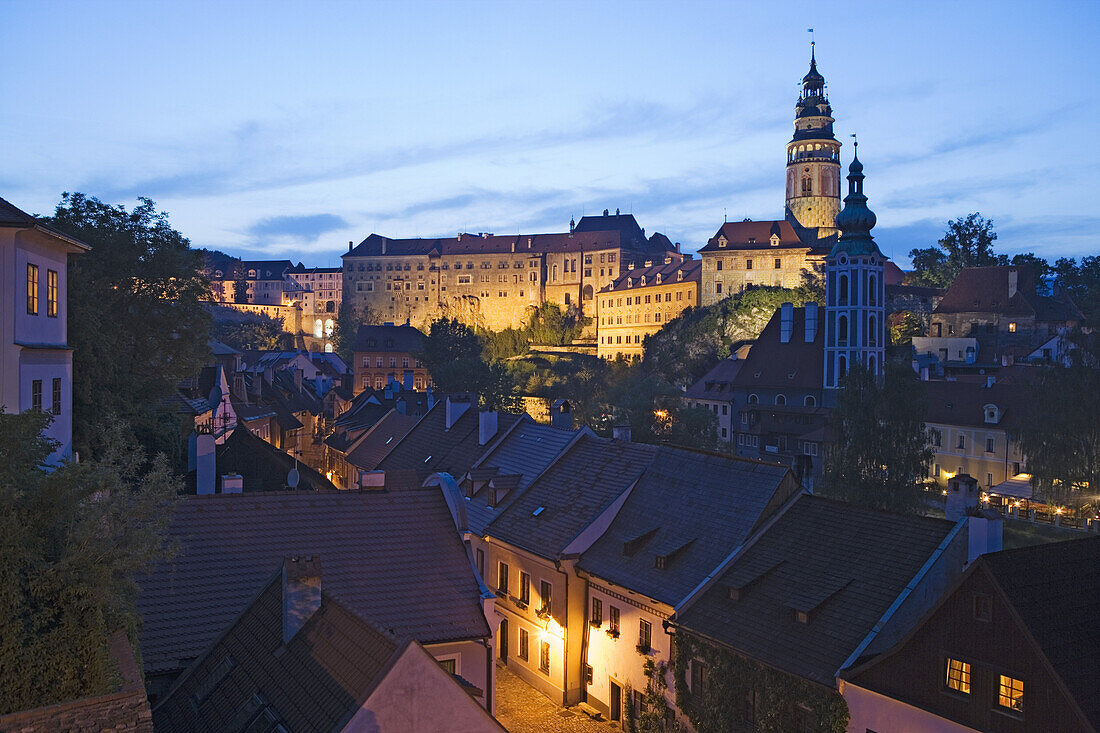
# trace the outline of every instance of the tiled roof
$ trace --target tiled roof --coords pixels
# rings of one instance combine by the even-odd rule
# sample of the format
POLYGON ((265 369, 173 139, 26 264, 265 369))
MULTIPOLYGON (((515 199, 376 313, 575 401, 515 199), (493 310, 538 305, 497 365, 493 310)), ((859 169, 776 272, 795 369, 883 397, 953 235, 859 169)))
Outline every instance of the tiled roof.
MULTIPOLYGON (((479 412, 476 404, 470 405, 450 429, 446 429, 446 400, 442 400, 424 415, 396 446, 391 449, 379 463, 377 467, 383 470, 414 470, 424 475, 445 471, 458 481, 490 445, 479 445, 479 412)), ((517 420, 523 416, 500 412, 498 416, 498 428, 493 440, 499 438, 517 420)))
POLYGON ((945 520, 887 514, 808 495, 799 498, 725 567, 714 583, 690 600, 676 615, 677 625, 774 668, 834 688, 836 672, 877 623, 955 525, 945 520), (795 610, 809 612, 808 624, 795 620, 795 610), (739 600, 730 599, 730 587, 740 590, 739 600))
MULTIPOLYGON (((238 266, 242 277, 247 280, 275 280, 282 279, 284 273, 293 267, 293 263, 289 260, 257 260, 255 261, 241 261, 238 266), (249 276, 249 271, 254 271, 255 275, 249 276)), ((233 279, 234 273, 230 272, 225 275, 226 279, 233 279)))
POLYGON ((810 246, 803 243, 789 221, 781 220, 779 221, 745 221, 724 223, 716 233, 700 251, 709 253, 736 250, 772 249, 770 238, 775 233, 780 237, 778 248, 810 246), (726 247, 719 247, 719 239, 723 235, 727 241, 726 247))
POLYGON ((418 417, 404 415, 392 409, 348 447, 346 458, 349 464, 363 470, 374 470, 389 451, 399 443, 417 423, 418 417))
MULTIPOLYGON (((606 532, 582 555, 579 566, 593 575, 675 607, 752 532, 770 503, 774 509, 789 496, 776 496, 789 472, 787 468, 755 461, 662 446, 606 532), (657 556, 665 558, 663 567, 657 567, 657 556)), ((799 490, 793 479, 786 484, 786 493, 799 490)))
POLYGON ((749 390, 755 387, 782 389, 820 389, 823 377, 825 309, 819 306, 815 339, 810 343, 805 342, 805 307, 793 308, 793 329, 789 343, 781 343, 781 311, 777 310, 754 343, 734 381, 737 386, 749 390))
POLYGON ((419 352, 423 348, 424 334, 420 331, 408 325, 360 325, 356 337, 353 348, 353 352, 386 352, 409 353, 419 352))
POLYGON ((383 677, 406 644, 363 620, 327 593, 323 593, 321 606, 290 641, 283 646, 281 570, 225 633, 194 664, 153 711, 156 729, 165 733, 233 729, 233 722, 258 694, 266 704, 266 714, 291 730, 336 731, 383 677))
MULTIPOLYGON (((479 458, 475 465, 482 468, 470 468, 470 474, 479 470, 494 476, 514 474, 519 476, 515 491, 511 489, 497 507, 489 507, 488 502, 488 491, 484 489, 466 499, 467 516, 471 531, 479 535, 483 533, 488 524, 510 504, 522 489, 527 487, 577 435, 579 431, 566 431, 524 419, 512 430, 488 453, 479 458)), ((479 476, 478 480, 488 480, 479 476)))
POLYGON ((580 438, 507 507, 485 530, 485 534, 546 557, 555 558, 568 544, 641 475, 657 453, 655 446, 585 435, 580 438))
POLYGON ((1093 726, 1100 728, 1100 628, 1100 536, 1074 540, 1048 543, 983 555, 978 559, 995 578, 1019 617, 1093 726))
POLYGON ((701 279, 702 260, 695 260, 679 261, 675 259, 669 263, 659 262, 647 267, 643 266, 634 268, 623 274, 603 288, 600 292, 621 291, 646 287, 675 284, 679 282, 697 282, 701 279), (678 271, 683 271, 683 279, 679 278, 678 271))
POLYGON ((733 394, 734 380, 746 361, 742 359, 727 358, 723 359, 687 390, 684 396, 690 399, 725 401, 733 401, 733 394))
POLYGON ((1038 295, 1036 291, 1037 277, 1034 268, 1027 266, 998 266, 994 267, 964 268, 959 274, 935 309, 933 313, 968 313, 977 312, 1024 316, 1033 315, 1040 321, 1066 322, 1083 320, 1083 315, 1067 297, 1059 298, 1038 295), (1009 279, 1012 272, 1017 274, 1017 291, 1009 297, 1009 279))
POLYGON ((963 381, 948 381, 934 380, 920 383, 924 390, 927 401, 925 423, 981 428, 986 427, 993 430, 1007 430, 1015 427, 1017 421, 1023 417, 1031 390, 1027 385, 1019 383, 1005 383, 998 381, 989 388, 983 383, 963 381), (984 407, 988 404, 995 404, 1002 413, 997 424, 986 424, 984 407))
POLYGON ((0 227, 9 227, 24 228, 33 227, 53 236, 60 238, 82 250, 91 249, 88 245, 63 232, 42 220, 23 211, 4 199, 0 198, 0 227))
POLYGON ((390 492, 292 492, 184 497, 175 508, 166 540, 179 546, 177 555, 137 579, 140 590, 136 606, 142 618, 141 645, 147 674, 176 671, 198 655, 242 612, 285 556, 318 555, 323 556, 326 589, 358 615, 399 636, 412 637, 423 643, 486 637, 490 633, 481 606, 480 588, 442 493, 437 489, 390 492))
MULTIPOLYGON (((216 477, 229 473, 241 474, 245 492, 279 491, 285 488, 290 470, 296 467, 299 473, 298 490, 335 490, 335 486, 319 472, 302 462, 296 462, 293 457, 253 434, 244 426, 239 426, 215 449, 216 477)), ((187 488, 190 494, 196 491, 196 471, 187 473, 187 488)))

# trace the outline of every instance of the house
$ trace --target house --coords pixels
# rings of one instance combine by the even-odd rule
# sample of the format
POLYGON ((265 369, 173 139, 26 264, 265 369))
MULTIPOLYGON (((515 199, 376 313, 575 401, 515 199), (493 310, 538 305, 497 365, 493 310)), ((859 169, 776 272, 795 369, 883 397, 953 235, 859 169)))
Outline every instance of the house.
POLYGON ((343 459, 333 470, 341 488, 366 488, 365 478, 364 474, 374 471, 380 462, 394 445, 400 442, 418 422, 418 417, 404 414, 392 409, 373 425, 348 444, 347 448, 342 452, 343 459))
POLYGON ((642 357, 645 338, 659 331, 667 323, 680 315, 684 310, 699 306, 700 261, 691 259, 691 255, 668 253, 660 260, 647 259, 641 262, 630 262, 627 270, 598 292, 596 298, 597 356, 609 359, 624 357, 642 357))
POLYGON ((367 620, 328 592, 322 557, 317 556, 288 557, 241 614, 186 671, 153 710, 157 731, 268 730, 356 731, 362 730, 435 732, 458 731, 498 733, 502 728, 471 694, 471 685, 454 672, 454 662, 439 662, 415 639, 399 638, 367 620))
POLYGON ((430 375, 419 358, 424 342, 424 334, 411 326, 388 323, 381 325, 360 325, 353 346, 353 369, 354 375, 353 388, 356 393, 372 387, 378 391, 395 379, 407 390, 425 391, 430 385, 430 375))
POLYGON ((678 707, 694 725, 704 716, 719 716, 724 727, 765 723, 773 730, 830 731, 846 717, 845 700, 837 690, 836 676, 874 643, 892 643, 901 637, 959 575, 971 555, 968 522, 888 514, 809 495, 800 495, 771 517, 677 608, 671 622, 677 646, 674 668, 678 707))
POLYGON ((67 255, 88 252, 88 246, 0 199, 0 289, 8 296, 0 300, 0 407, 9 412, 32 410, 50 413, 53 417, 45 435, 59 444, 49 459, 54 462, 72 457, 72 349, 68 346, 67 293, 67 255))
MULTIPOLYGON (((734 441, 734 434, 738 432, 739 413, 734 393, 734 380, 746 362, 735 352, 729 358, 721 360, 709 371, 689 388, 684 395, 684 402, 689 408, 700 407, 713 412, 717 420, 719 440, 727 444, 734 441)), ((742 350, 747 354, 747 347, 742 350)))
POLYGON ((192 435, 192 467, 185 478, 188 493, 206 494, 278 491, 293 489, 308 491, 334 490, 336 486, 325 476, 305 463, 298 460, 255 435, 246 426, 238 426, 227 433, 220 442, 215 443, 209 434, 192 435), (290 487, 291 471, 296 472, 297 484, 290 487), (210 456, 211 460, 204 460, 203 456, 210 456))
POLYGON ((636 713, 642 711, 645 691, 658 682, 647 677, 644 662, 653 662, 657 676, 664 670, 665 710, 675 711, 674 685, 671 664, 673 639, 664 625, 679 604, 775 511, 801 489, 789 468, 751 460, 661 446, 606 531, 580 556, 576 571, 587 580, 588 614, 584 645, 586 703, 613 722, 623 720, 624 705, 633 705, 636 713), (626 699, 627 690, 633 691, 633 700, 626 699))
MULTIPOLYGON (((824 259, 835 238, 835 230, 825 227, 806 230, 790 220, 772 221, 725 222, 699 252, 703 266, 701 274, 701 305, 710 305, 750 287, 766 286, 792 288, 802 285, 808 276, 820 276, 824 269, 824 259), (819 232, 834 231, 833 237, 819 238, 819 232)), ((839 187, 835 195, 836 210, 840 211, 839 187)), ((836 173, 839 180, 839 165, 836 173)))
POLYGON ((395 491, 274 492, 182 497, 172 516, 165 540, 178 548, 176 555, 138 577, 137 609, 142 618, 140 641, 148 689, 155 704, 163 698, 173 683, 247 608, 287 556, 320 556, 324 563, 325 589, 351 612, 400 639, 414 639, 479 691, 478 703, 492 711, 494 683, 493 648, 483 600, 488 592, 478 579, 447 502, 439 488, 395 491))
POLYGON ((897 643, 877 653, 860 656, 840 676, 851 717, 849 730, 1032 731, 1055 733, 1094 733, 1100 729, 1100 654, 1095 623, 1100 613, 1100 538, 1093 537, 1006 550, 980 556, 947 594, 897 643))

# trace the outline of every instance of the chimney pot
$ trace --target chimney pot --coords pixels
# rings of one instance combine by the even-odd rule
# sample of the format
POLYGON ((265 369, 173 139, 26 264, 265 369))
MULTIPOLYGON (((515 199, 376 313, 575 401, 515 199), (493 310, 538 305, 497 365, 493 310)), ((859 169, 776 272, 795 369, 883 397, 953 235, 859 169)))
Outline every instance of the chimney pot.
POLYGON ((479 445, 484 446, 497 434, 498 428, 498 413, 495 411, 481 411, 479 414, 479 445))
POLYGON ((457 396, 447 396, 445 406, 445 427, 449 430, 465 412, 470 406, 470 402, 468 398, 462 399, 457 396))
POLYGON ((628 425, 613 426, 613 439, 631 442, 631 427, 628 425))
POLYGON ((805 343, 812 343, 816 337, 818 313, 818 303, 811 301, 805 304, 805 343))
POLYGON ((780 339, 781 343, 790 343, 793 327, 793 303, 786 302, 781 304, 780 312, 781 316, 780 333, 780 339))
POLYGON ((222 474, 221 481, 221 493, 226 494, 238 494, 243 493, 243 478, 239 473, 222 474))
POLYGON ((215 493, 216 468, 216 444, 214 436, 208 433, 202 433, 197 436, 196 441, 196 494, 201 495, 211 495, 215 493))
POLYGON ((286 645, 321 606, 321 559, 317 554, 306 556, 289 556, 284 558, 283 567, 283 641, 286 645))

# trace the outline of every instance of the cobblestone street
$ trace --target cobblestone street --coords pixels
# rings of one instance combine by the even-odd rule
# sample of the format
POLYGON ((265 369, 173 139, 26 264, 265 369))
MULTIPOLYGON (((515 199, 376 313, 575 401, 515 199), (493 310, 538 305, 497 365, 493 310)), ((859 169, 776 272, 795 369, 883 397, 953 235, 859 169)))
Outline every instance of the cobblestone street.
POLYGON ((505 667, 497 666, 496 690, 497 694, 496 715, 499 722, 511 733, 607 733, 620 730, 608 722, 597 722, 576 707, 568 709, 557 706, 544 695, 528 685, 505 667))

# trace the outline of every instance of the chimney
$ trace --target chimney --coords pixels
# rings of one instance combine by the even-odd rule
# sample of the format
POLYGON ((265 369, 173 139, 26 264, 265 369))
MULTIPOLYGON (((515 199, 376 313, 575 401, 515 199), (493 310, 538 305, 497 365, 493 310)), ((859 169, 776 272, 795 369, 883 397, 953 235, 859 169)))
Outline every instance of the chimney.
POLYGON ((780 314, 781 314, 780 335, 780 339, 781 343, 789 343, 790 341, 793 328, 793 304, 789 302, 781 303, 780 314))
POLYGON ((351 241, 350 240, 348 244, 349 246, 348 251, 351 252, 353 248, 353 242, 351 241))
POLYGON ((445 428, 449 430, 465 412, 470 406, 469 396, 447 396, 445 406, 445 428))
POLYGON ((200 433, 196 439, 196 489, 198 495, 211 495, 215 493, 216 466, 215 451, 216 447, 214 435, 207 433, 200 433))
POLYGON ((243 493, 243 477, 237 473, 230 473, 221 476, 221 493, 226 494, 239 494, 243 493))
POLYGON ((552 427, 564 430, 573 430, 573 408, 569 401, 559 398, 553 403, 550 418, 552 427))
POLYGON ((960 473, 948 480, 945 513, 946 520, 956 522, 968 513, 978 507, 979 499, 976 479, 965 473, 960 473))
POLYGON ((381 254, 384 255, 386 254, 386 240, 383 238, 381 242, 381 254))
POLYGON ((431 409, 435 403, 435 398, 433 388, 429 385, 426 389, 426 401, 427 409, 431 409))
POLYGON ((360 470, 358 477, 359 489, 376 490, 381 490, 385 488, 385 470, 376 470, 368 471, 360 470))
POLYGON ((629 425, 619 425, 613 427, 612 436, 614 440, 622 440, 627 442, 631 442, 631 429, 629 425))
POLYGON ((283 592, 283 643, 287 644, 321 606, 321 562, 318 555, 284 557, 282 578, 283 592))
POLYGON ((818 303, 811 301, 805 304, 805 343, 812 343, 816 337, 818 313, 818 303))
POLYGON ((414 387, 414 379, 412 370, 405 370, 403 374, 403 381, 402 388, 408 391, 412 391, 414 387))
POLYGON ((235 372, 233 375, 233 381, 232 392, 237 398, 247 402, 248 397, 244 373, 235 372))
POLYGON ((973 562, 979 555, 1000 551, 1003 547, 1003 519, 1000 513, 995 510, 987 509, 973 510, 967 518, 968 542, 968 563, 973 562))
POLYGON ((986 381, 986 389, 991 388, 995 385, 996 381, 996 377, 992 375, 988 375, 986 381))
POLYGON ((296 390, 300 392, 302 389, 302 382, 304 375, 303 369, 295 369, 293 373, 294 377, 294 382, 296 390))
POLYGON ((479 423, 478 442, 479 446, 484 446, 497 434, 498 428, 498 413, 495 411, 481 411, 479 414, 479 423))
POLYGON ((273 384, 274 376, 274 371, 273 367, 268 366, 263 368, 263 380, 268 384, 273 384))
POLYGON ((1018 287, 1018 270, 1015 268, 1011 268, 1008 272, 1008 298, 1010 299, 1017 293, 1018 287))

